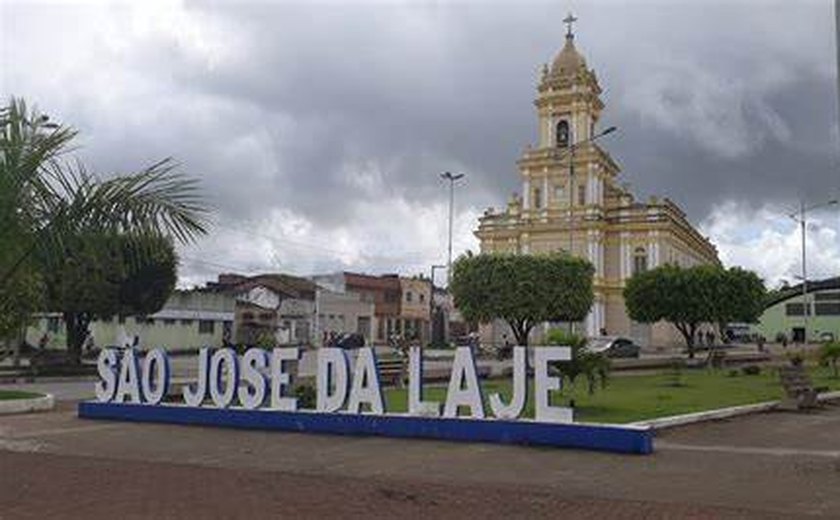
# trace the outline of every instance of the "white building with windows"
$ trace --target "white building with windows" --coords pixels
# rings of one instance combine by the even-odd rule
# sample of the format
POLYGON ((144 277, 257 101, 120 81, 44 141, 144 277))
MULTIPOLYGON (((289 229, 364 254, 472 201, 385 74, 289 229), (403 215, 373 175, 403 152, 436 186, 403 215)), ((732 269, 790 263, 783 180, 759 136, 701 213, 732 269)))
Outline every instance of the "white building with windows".
MULTIPOLYGON (((91 343, 94 347, 121 346, 127 341, 131 343, 137 335, 140 348, 162 347, 170 351, 201 348, 205 346, 220 347, 235 336, 234 317, 235 300, 229 295, 199 290, 174 291, 161 310, 149 316, 127 316, 96 320, 90 323, 91 343)), ((44 345, 50 348, 63 348, 66 344, 66 333, 61 313, 45 313, 37 316, 27 331, 26 339, 29 344, 35 346, 44 345)))

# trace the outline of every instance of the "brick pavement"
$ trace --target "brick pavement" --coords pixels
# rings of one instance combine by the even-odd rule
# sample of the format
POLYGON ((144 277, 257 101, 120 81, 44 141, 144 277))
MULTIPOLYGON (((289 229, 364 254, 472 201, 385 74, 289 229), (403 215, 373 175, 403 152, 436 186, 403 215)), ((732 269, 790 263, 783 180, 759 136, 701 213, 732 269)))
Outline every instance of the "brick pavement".
POLYGON ((755 518, 840 517, 840 406, 808 414, 781 413, 765 414, 676 429, 659 436, 656 454, 646 457, 539 448, 376 438, 359 438, 78 420, 72 407, 63 403, 56 412, 0 418, 0 518, 123 518, 348 517, 452 517, 677 518, 755 518))

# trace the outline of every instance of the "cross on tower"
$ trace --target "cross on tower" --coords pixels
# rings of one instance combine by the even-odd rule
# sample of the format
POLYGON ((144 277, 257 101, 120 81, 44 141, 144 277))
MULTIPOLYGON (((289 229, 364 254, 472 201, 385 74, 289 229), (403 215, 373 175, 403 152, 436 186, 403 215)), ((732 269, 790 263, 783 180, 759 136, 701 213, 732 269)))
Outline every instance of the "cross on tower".
POLYGON ((573 16, 571 12, 570 12, 566 18, 562 21, 567 25, 567 35, 565 35, 569 38, 573 37, 572 26, 573 23, 577 21, 577 18, 573 16))

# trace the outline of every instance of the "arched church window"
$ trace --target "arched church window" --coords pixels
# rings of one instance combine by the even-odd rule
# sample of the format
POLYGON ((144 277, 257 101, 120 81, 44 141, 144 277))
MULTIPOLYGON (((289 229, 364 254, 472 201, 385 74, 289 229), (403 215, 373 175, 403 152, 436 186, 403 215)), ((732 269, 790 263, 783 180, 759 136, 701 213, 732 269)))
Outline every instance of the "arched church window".
POLYGON ((534 204, 533 205, 535 209, 540 209, 542 206, 542 193, 540 189, 538 188, 534 188, 533 193, 533 200, 534 204))
POLYGON ((556 143, 557 147, 565 148, 569 146, 570 139, 569 130, 569 126, 568 121, 562 120, 557 123, 556 132, 556 143))
POLYGON ((646 271, 648 266, 647 257, 647 253, 644 247, 638 247, 634 249, 633 258, 633 268, 632 273, 633 275, 644 272, 646 271))

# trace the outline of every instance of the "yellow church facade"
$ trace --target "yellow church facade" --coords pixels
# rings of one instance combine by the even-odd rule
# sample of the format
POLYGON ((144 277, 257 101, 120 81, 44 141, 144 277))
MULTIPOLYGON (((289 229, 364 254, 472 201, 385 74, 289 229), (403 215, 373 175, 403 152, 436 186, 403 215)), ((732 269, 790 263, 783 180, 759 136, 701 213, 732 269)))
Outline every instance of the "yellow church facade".
MULTIPOLYGON (((604 106, 597 77, 574 46, 574 35, 569 28, 563 48, 550 66, 544 66, 537 90, 538 144, 525 151, 518 163, 522 184, 522 194, 512 196, 504 210, 488 209, 481 218, 476 232, 482 252, 513 252, 522 254, 563 251, 588 259, 595 268, 595 303, 579 330, 589 336, 616 335, 631 337, 645 347, 669 347, 679 343, 680 337, 670 324, 660 323, 650 326, 632 322, 627 315, 622 292, 627 279, 635 273, 669 263, 686 266, 719 262, 716 247, 692 226, 681 209, 667 198, 652 197, 646 202, 637 201, 629 190, 618 182, 619 166, 603 146, 613 128, 599 129, 599 119, 604 106)), ((503 324, 495 323, 481 328, 484 341, 500 342, 503 335, 512 336, 503 324)))

